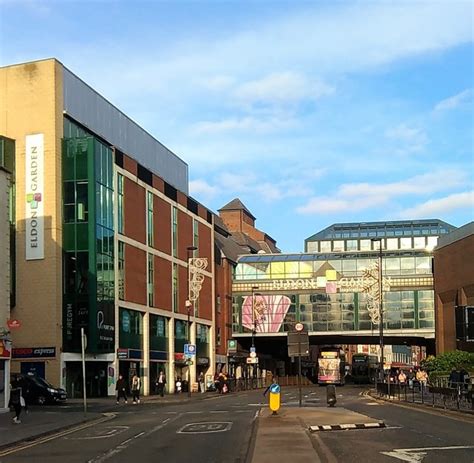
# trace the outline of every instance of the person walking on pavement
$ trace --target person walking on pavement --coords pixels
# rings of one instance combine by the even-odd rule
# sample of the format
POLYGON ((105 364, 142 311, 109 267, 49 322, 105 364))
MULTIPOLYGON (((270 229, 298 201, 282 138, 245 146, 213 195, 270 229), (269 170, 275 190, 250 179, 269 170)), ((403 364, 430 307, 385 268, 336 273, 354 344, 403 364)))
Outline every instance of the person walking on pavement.
POLYGON ((116 385, 116 389, 115 387, 117 394, 116 403, 118 404, 120 403, 120 399, 123 398, 126 405, 128 403, 126 389, 126 382, 122 375, 119 375, 119 380, 118 378, 116 385))
POLYGON ((158 377, 156 381, 157 393, 162 397, 164 397, 164 390, 166 382, 166 380, 165 373, 161 370, 158 377))
POLYGON ((398 376, 398 381, 400 385, 406 385, 407 378, 403 370, 401 370, 398 376))
POLYGON ((140 403, 140 399, 139 394, 140 393, 141 381, 140 377, 136 374, 135 374, 132 379, 132 388, 131 386, 133 400, 133 404, 138 404, 140 403))
POLYGON ((205 382, 204 373, 202 372, 201 371, 198 377, 198 381, 200 392, 203 393, 205 392, 205 382))
POLYGON ((22 390, 19 386, 16 381, 12 383, 10 394, 9 407, 14 409, 15 415, 13 419, 13 423, 17 424, 21 424, 20 416, 22 407, 26 405, 24 399, 22 395, 22 390))

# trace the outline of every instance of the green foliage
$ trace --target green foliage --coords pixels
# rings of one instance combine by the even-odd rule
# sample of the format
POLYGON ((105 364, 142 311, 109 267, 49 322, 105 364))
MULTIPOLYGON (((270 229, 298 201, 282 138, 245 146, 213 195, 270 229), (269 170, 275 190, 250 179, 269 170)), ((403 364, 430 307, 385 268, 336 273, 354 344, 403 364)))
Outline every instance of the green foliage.
POLYGON ((437 356, 429 356, 421 362, 421 366, 429 372, 438 372, 441 374, 449 373, 454 368, 457 370, 463 369, 470 370, 474 370, 474 353, 456 350, 451 352, 446 352, 437 356))

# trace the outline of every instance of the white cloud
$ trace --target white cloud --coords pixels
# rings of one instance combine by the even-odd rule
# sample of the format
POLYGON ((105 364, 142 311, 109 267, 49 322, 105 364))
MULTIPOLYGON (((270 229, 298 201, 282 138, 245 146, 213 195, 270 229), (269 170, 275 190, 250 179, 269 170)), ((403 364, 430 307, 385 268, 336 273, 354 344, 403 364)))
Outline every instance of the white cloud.
POLYGON ((458 187, 465 184, 467 180, 467 173, 456 169, 445 169, 415 176, 401 181, 382 184, 357 183, 341 185, 338 190, 338 194, 345 197, 370 196, 376 196, 393 197, 407 195, 421 195, 430 194, 451 188, 458 187))
POLYGON ((222 75, 216 75, 211 77, 202 79, 198 81, 202 86, 212 91, 216 91, 218 92, 229 89, 235 82, 235 78, 230 76, 222 75))
POLYGON ((216 187, 211 185, 202 179, 196 179, 189 182, 189 188, 191 196, 196 196, 205 197, 208 199, 215 196, 219 191, 216 187))
POLYGON ((213 134, 225 132, 230 132, 241 131, 259 133, 267 133, 288 128, 293 126, 297 123, 292 119, 280 119, 276 117, 271 117, 267 119, 261 119, 249 116, 248 117, 224 119, 219 121, 202 121, 194 124, 191 130, 194 134, 213 134))
POLYGON ((318 196, 309 199, 306 204, 297 208, 297 212, 301 214, 319 214, 350 213, 354 211, 359 211, 377 207, 386 207, 401 197, 415 198, 430 195, 465 185, 469 180, 466 173, 455 169, 438 171, 416 176, 397 182, 374 184, 367 183, 345 184, 339 186, 333 196, 318 196))
POLYGON ((234 90, 234 96, 240 101, 246 104, 263 103, 296 103, 304 100, 306 101, 315 100, 323 96, 331 95, 334 91, 334 88, 320 81, 311 81, 305 76, 299 73, 291 72, 271 73, 262 79, 245 82, 234 90))
POLYGON ((405 124, 401 124, 397 126, 387 129, 384 135, 389 139, 400 143, 400 148, 396 152, 400 154, 422 151, 429 141, 425 131, 419 128, 409 127, 405 124))
POLYGON ((472 89, 467 89, 455 95, 445 99, 436 104, 433 110, 438 112, 442 111, 451 110, 456 108, 462 105, 470 103, 472 104, 472 99, 473 93, 472 89))
POLYGON ((401 217, 431 218, 451 214, 454 210, 465 209, 469 212, 469 216, 472 220, 474 216, 474 191, 469 191, 467 192, 457 193, 441 198, 430 200, 416 206, 404 210, 398 215, 401 217))

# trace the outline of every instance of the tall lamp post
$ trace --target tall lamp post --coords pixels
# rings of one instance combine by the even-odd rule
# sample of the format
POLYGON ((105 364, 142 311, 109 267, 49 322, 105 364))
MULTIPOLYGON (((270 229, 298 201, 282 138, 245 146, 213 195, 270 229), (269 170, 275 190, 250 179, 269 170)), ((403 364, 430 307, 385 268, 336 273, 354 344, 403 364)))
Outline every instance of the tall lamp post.
MULTIPOLYGON (((257 286, 252 286, 251 291, 252 289, 252 347, 251 345, 253 351, 255 351, 255 342, 256 328, 257 320, 255 312, 255 297, 259 294, 255 292, 260 288, 257 286)), ((253 366, 253 378, 257 377, 256 376, 256 363, 254 363, 253 366)))
POLYGON ((379 376, 382 383, 384 380, 384 350, 383 327, 384 320, 383 317, 383 285, 382 262, 383 255, 382 252, 382 239, 380 238, 370 240, 373 242, 379 242, 378 269, 378 282, 379 316, 379 331, 380 359, 380 372, 379 376))
MULTIPOLYGON (((190 277, 191 279, 190 270, 190 266, 191 262, 192 254, 198 248, 194 246, 188 246, 187 249, 188 276, 187 283, 187 299, 185 303, 187 311, 187 339, 188 347, 191 343, 191 323, 190 319, 191 315, 191 310, 194 304, 191 302, 190 291, 190 277)), ((188 370, 187 374, 188 378, 188 396, 191 397, 191 360, 188 360, 188 370)))

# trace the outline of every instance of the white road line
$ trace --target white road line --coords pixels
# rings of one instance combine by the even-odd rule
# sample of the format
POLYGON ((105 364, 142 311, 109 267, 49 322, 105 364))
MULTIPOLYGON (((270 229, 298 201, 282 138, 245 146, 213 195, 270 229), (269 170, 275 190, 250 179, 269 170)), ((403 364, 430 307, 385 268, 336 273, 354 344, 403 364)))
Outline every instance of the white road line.
POLYGON ((161 429, 169 423, 178 419, 183 415, 180 413, 171 418, 167 418, 160 424, 156 426, 150 430, 146 432, 144 431, 124 441, 114 448, 110 450, 104 454, 100 456, 91 459, 86 463, 101 463, 111 458, 124 450, 128 447, 130 443, 143 436, 148 436, 161 429))
POLYGON ((385 452, 380 452, 380 453, 397 459, 403 461, 410 463, 418 463, 422 462, 428 451, 445 450, 459 450, 474 449, 474 446, 449 446, 445 447, 434 447, 399 449, 394 449, 393 451, 385 452))

